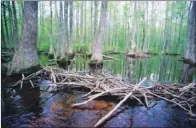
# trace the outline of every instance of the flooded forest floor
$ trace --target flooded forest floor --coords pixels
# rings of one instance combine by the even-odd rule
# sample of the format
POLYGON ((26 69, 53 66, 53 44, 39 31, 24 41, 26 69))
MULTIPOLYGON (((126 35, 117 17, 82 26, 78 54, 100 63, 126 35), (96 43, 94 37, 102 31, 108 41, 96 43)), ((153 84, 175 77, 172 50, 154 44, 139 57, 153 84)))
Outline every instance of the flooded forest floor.
MULTIPOLYGON (((92 83, 86 82, 80 80, 81 85, 75 86, 74 89, 70 87, 70 83, 65 87, 58 89, 51 89, 51 86, 65 82, 70 82, 74 77, 70 77, 67 81, 61 76, 54 79, 54 75, 50 73, 43 73, 34 78, 29 79, 21 83, 21 81, 14 87, 8 88, 22 78, 21 74, 11 78, 2 77, 2 125, 5 127, 78 127, 93 127, 97 122, 111 111, 123 98, 125 94, 120 97, 103 96, 92 98, 92 97, 97 95, 93 91, 89 97, 81 98, 96 87, 89 89, 91 84, 96 83, 106 82, 102 80, 98 81, 91 81, 92 83), (73 104, 85 102, 91 98, 92 99, 87 103, 77 106, 77 105, 73 107, 73 104), (81 86, 86 86, 89 84, 89 86, 85 88, 81 88, 81 86)), ((121 105, 119 107, 113 114, 98 126, 103 127, 180 127, 192 127, 196 126, 196 119, 188 114, 183 109, 160 98, 147 101, 143 97, 140 104, 137 100, 128 100, 121 105)), ((121 54, 114 55, 108 55, 117 60, 105 58, 102 72, 108 73, 110 77, 114 77, 123 81, 126 81, 132 85, 136 85, 145 78, 149 78, 143 82, 141 86, 149 88, 155 85, 152 81, 167 85, 172 85, 174 82, 176 86, 183 84, 180 81, 180 75, 182 68, 182 61, 175 61, 181 59, 177 56, 153 56, 149 58, 142 58, 138 59, 127 57, 121 54), (164 71, 160 70, 164 67, 164 71)), ((79 76, 86 76, 90 77, 88 64, 89 60, 88 56, 84 55, 76 55, 72 61, 68 62, 64 69, 73 74, 73 73, 77 72, 79 76)), ((52 64, 48 55, 40 54, 40 61, 44 66, 52 64)), ((191 89, 195 88, 195 85, 191 85, 191 89)), ((191 109, 195 114, 195 108, 191 109)), ((192 95, 193 101, 195 97, 195 95, 192 95)), ((24 78, 28 78, 26 74, 24 78)), ((75 75, 75 79, 79 79, 75 75)), ((171 90, 172 86, 168 89, 171 90)), ((77 82, 77 80, 71 82, 77 82)), ((183 89, 183 86, 179 87, 183 89)), ((112 83, 110 87, 112 88, 112 83)), ((163 88, 159 90, 163 90, 163 88)))

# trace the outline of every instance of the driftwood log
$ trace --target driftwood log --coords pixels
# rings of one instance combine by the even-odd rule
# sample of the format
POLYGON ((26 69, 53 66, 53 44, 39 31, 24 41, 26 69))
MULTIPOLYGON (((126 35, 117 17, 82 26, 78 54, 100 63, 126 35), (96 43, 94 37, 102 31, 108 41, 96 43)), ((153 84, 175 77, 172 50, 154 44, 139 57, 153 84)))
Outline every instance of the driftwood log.
POLYGON ((83 96, 83 98, 87 98, 87 100, 81 103, 76 103, 72 105, 73 107, 89 103, 92 100, 104 95, 117 96, 123 99, 107 114, 96 123, 95 126, 96 127, 103 123, 107 119, 128 99, 134 99, 148 108, 150 100, 155 99, 162 99, 175 105, 181 108, 187 112, 191 116, 196 116, 192 109, 196 104, 196 83, 191 83, 187 85, 179 84, 169 84, 171 85, 161 84, 154 82, 153 86, 145 87, 143 83, 148 79, 146 77, 137 84, 132 84, 119 78, 110 75, 106 73, 96 74, 96 75, 78 72, 72 73, 67 71, 60 68, 50 67, 44 67, 43 69, 33 74, 26 77, 23 75, 21 80, 15 83, 13 86, 17 86, 18 84, 22 88, 23 81, 29 81, 33 88, 34 86, 33 82, 29 80, 36 76, 40 75, 51 81, 51 83, 44 86, 50 87, 50 91, 54 91, 59 90, 65 87, 73 88, 83 87, 81 88, 86 88, 90 90, 88 93, 83 96), (143 103, 141 99, 144 99, 143 103))

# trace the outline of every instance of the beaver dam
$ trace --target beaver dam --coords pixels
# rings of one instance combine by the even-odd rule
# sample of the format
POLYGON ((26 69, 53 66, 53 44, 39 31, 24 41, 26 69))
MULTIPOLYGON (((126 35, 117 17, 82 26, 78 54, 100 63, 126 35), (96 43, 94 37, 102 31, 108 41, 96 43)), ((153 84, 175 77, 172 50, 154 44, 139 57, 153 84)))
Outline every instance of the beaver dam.
POLYGON ((105 96, 114 97, 118 97, 119 101, 111 110, 98 120, 94 126, 96 127, 102 124, 116 112, 120 106, 128 100, 136 100, 140 104, 144 106, 148 109, 150 109, 154 106, 151 104, 152 100, 161 99, 173 104, 175 106, 179 107, 185 111, 192 117, 196 116, 193 110, 196 104, 196 83, 191 83, 186 85, 180 84, 161 84, 157 82, 153 81, 152 85, 147 87, 144 83, 147 79, 146 77, 142 79, 138 84, 132 84, 129 82, 120 78, 112 76, 106 73, 99 73, 95 74, 76 72, 72 73, 60 68, 54 67, 50 67, 48 66, 37 72, 25 77, 26 76, 22 75, 22 79, 10 87, 20 86, 21 90, 23 87, 23 83, 29 82, 33 88, 35 86, 32 79, 39 77, 41 77, 50 81, 49 83, 40 85, 41 86, 46 86, 46 93, 51 92, 55 92, 66 89, 83 89, 88 92, 82 96, 84 101, 77 103, 72 103, 71 106, 73 108, 84 105, 89 103, 95 99, 105 96))

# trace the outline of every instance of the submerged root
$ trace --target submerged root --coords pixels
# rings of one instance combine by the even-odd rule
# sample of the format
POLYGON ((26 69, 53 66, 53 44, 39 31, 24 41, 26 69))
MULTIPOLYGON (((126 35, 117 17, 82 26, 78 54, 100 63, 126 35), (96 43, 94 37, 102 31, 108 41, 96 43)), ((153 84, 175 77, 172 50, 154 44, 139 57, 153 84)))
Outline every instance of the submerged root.
POLYGON ((99 126, 101 124, 106 120, 128 99, 133 99, 144 105, 149 109, 153 107, 149 107, 151 99, 162 99, 175 105, 181 108, 187 112, 192 116, 195 116, 195 113, 192 112, 192 107, 196 105, 195 98, 196 100, 196 83, 192 83, 188 85, 179 85, 173 84, 167 85, 159 84, 153 81, 152 81, 154 85, 150 87, 145 87, 143 83, 145 82, 146 78, 142 80, 139 84, 132 84, 121 79, 110 75, 106 73, 92 74, 81 74, 80 72, 72 73, 68 72, 64 69, 51 67, 44 67, 43 69, 20 80, 14 86, 22 84, 24 80, 29 80, 34 77, 38 75, 43 75, 53 82, 44 86, 54 87, 52 88, 56 89, 52 91, 60 90, 64 88, 85 88, 91 91, 87 92, 83 97, 87 98, 87 100, 81 103, 76 103, 72 105, 73 107, 83 105, 88 103, 94 99, 98 98, 105 95, 113 96, 117 96, 123 99, 117 104, 115 108, 111 110, 108 114, 98 121, 95 126, 99 126))

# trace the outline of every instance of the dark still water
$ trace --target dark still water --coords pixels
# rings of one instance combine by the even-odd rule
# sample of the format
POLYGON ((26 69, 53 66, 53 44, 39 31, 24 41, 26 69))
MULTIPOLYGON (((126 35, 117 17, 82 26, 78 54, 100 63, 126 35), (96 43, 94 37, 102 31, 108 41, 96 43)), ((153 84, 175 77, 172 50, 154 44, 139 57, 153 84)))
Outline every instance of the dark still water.
MULTIPOLYGON (((49 93, 43 92, 44 88, 40 87, 33 89, 28 88, 28 85, 25 85, 22 90, 17 89, 13 92, 15 97, 3 98, 2 101, 2 117, 1 119, 3 127, 11 127, 15 128, 22 127, 93 127, 99 119, 108 113, 114 107, 117 102, 113 100, 106 101, 102 99, 92 101, 85 105, 76 108, 72 108, 71 105, 77 102, 81 102, 81 96, 86 93, 78 91, 63 91, 56 93, 49 93)), ((115 112, 111 118, 104 123, 101 127, 185 127, 187 128, 196 126, 195 120, 190 119, 188 115, 182 110, 178 108, 173 108, 171 104, 169 104, 164 101, 160 100, 161 101, 155 101, 150 104, 150 106, 156 105, 148 110, 143 106, 133 106, 132 103, 127 103, 122 106, 115 112)), ((40 85, 41 84, 48 81, 41 81, 40 85)), ((12 92, 7 91, 8 94, 12 92)))
MULTIPOLYGON (((24 83, 23 88, 9 89, 5 86, 11 84, 12 79, 22 79, 20 78, 11 78, 11 81, 8 79, 2 83, 1 103, 2 119, 1 117, 2 127, 11 127, 15 128, 22 127, 93 127, 97 121, 109 112, 118 102, 116 99, 97 99, 85 105, 75 108, 71 107, 72 103, 83 102, 82 95, 88 93, 82 91, 64 90, 54 93, 45 92, 46 86, 41 86, 50 83, 49 81, 39 79, 33 81, 36 87, 32 88, 30 83, 24 83)), ((189 127, 196 127, 196 120, 188 116, 184 111, 179 108, 174 107, 163 100, 151 102, 149 106, 153 106, 149 110, 142 106, 137 106, 132 102, 127 102, 116 111, 110 119, 103 123, 101 127, 189 127)), ((146 59, 133 59, 127 58, 122 55, 114 55, 113 57, 120 59, 115 61, 105 60, 104 63, 104 71, 132 82, 138 82, 144 77, 148 77, 151 79, 162 82, 180 82, 180 76, 182 69, 182 62, 178 61, 180 57, 158 56, 146 59)), ((89 59, 85 56, 75 56, 75 62, 70 64, 67 69, 71 71, 80 71, 84 72, 89 71, 88 63, 89 59)), ((48 63, 48 56, 40 56, 40 60, 44 66, 48 63)))

